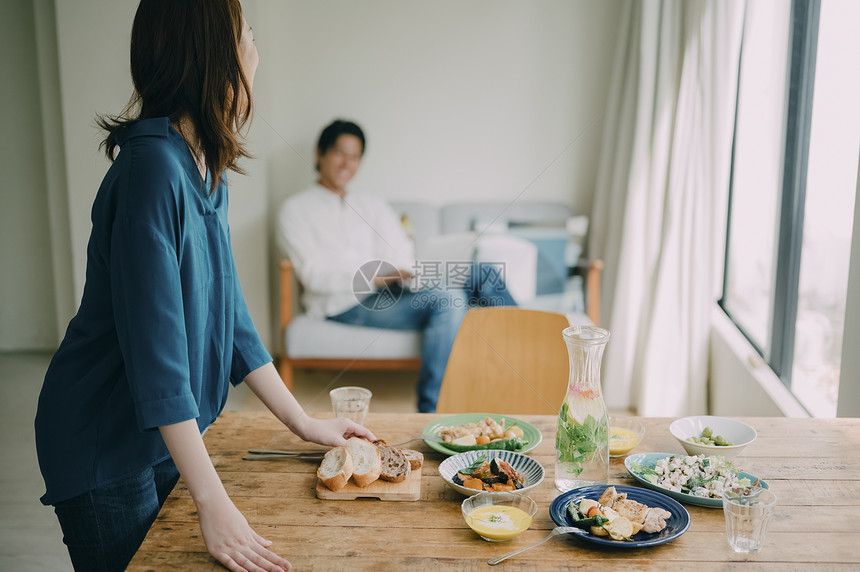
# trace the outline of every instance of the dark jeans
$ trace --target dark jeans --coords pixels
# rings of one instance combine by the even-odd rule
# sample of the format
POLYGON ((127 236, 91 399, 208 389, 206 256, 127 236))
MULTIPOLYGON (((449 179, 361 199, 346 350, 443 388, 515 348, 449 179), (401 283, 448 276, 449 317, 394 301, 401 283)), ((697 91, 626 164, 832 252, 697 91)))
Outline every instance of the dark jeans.
POLYGON ((158 464, 55 505, 55 511, 60 523, 75 571, 97 572, 124 571, 146 536, 162 505, 178 480, 179 474, 171 458, 158 464))
POLYGON ((468 280, 459 285, 449 285, 445 287, 414 291, 392 287, 373 293, 359 304, 341 314, 328 318, 334 321, 352 325, 400 330, 419 330, 423 331, 421 363, 417 388, 417 407, 419 412, 431 414, 435 411, 449 356, 460 325, 470 308, 492 306, 512 306, 517 305, 508 291, 503 278, 495 267, 474 265, 470 268, 468 280))

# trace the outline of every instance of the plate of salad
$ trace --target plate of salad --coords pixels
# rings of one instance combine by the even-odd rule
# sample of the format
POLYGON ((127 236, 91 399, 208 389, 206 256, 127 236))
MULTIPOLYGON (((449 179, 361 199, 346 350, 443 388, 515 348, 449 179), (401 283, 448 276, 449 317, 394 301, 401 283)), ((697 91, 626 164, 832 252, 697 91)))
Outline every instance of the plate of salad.
POLYGON ((722 493, 728 491, 739 491, 752 486, 768 487, 767 483, 751 474, 739 470, 729 461, 720 456, 714 456, 661 453, 641 453, 628 456, 625 460, 625 465, 629 473, 641 484, 685 503, 709 507, 722 507, 722 493))
POLYGON ((444 417, 431 422, 423 428, 422 433, 426 444, 433 449, 444 454, 451 455, 474 450, 505 450, 525 453, 534 449, 543 440, 539 430, 531 424, 506 415, 479 413, 467 413, 444 417))

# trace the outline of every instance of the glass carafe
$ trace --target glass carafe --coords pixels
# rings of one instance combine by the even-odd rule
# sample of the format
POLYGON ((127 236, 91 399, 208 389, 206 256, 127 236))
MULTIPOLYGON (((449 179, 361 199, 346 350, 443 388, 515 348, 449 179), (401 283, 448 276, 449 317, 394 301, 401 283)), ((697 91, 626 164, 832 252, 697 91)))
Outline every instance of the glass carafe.
POLYGON ((562 331, 569 355, 569 378, 567 392, 558 416, 556 443, 555 486, 562 492, 581 486, 608 483, 609 469, 609 425, 607 409, 601 393, 601 362, 610 334, 606 329, 590 326, 572 326, 562 331))

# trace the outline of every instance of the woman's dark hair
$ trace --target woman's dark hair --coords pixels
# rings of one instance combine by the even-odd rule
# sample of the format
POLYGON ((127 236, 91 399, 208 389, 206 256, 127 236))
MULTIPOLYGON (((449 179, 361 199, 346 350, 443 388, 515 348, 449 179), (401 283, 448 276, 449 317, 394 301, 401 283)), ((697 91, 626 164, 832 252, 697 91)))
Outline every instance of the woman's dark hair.
MULTIPOLYGON (((356 136, 360 140, 362 148, 362 156, 365 150, 366 143, 364 134, 362 130, 356 123, 349 121, 337 119, 323 129, 320 135, 317 145, 318 155, 321 156, 325 154, 328 149, 334 146, 339 136, 345 134, 356 136)), ((319 170, 318 162, 315 169, 319 170)))
POLYGON ((108 132, 101 145, 112 162, 118 145, 116 136, 119 129, 135 121, 166 116, 176 126, 182 118, 190 122, 212 178, 210 191, 214 191, 225 169, 243 173, 237 162, 240 157, 250 157, 239 134, 250 118, 252 109, 250 88, 241 64, 239 48, 242 32, 242 12, 239 0, 141 0, 135 16, 131 37, 130 63, 134 92, 129 103, 119 116, 99 116, 96 123, 108 132))

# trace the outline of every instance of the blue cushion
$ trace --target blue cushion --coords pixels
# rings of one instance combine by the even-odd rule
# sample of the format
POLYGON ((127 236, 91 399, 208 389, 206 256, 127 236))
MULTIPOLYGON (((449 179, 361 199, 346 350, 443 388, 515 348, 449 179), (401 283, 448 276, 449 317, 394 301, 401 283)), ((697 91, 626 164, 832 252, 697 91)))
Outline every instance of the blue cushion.
MULTIPOLYGON (((558 228, 535 226, 524 226, 512 225, 508 232, 513 235, 530 241, 536 245, 538 250, 536 295, 560 293, 564 291, 567 280, 567 273, 566 252, 568 248, 580 249, 578 245, 574 244, 568 245, 569 236, 565 228, 558 228)), ((574 260, 579 258, 579 252, 568 254, 574 260)))

